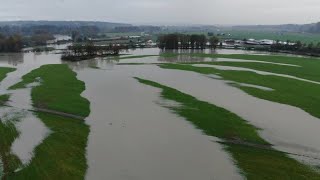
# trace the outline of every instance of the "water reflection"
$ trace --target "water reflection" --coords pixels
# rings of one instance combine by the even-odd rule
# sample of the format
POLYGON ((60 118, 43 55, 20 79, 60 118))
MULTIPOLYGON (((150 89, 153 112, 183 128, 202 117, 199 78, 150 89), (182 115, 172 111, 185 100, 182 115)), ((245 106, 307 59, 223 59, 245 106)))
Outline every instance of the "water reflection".
POLYGON ((22 53, 2 53, 4 54, 0 54, 0 65, 3 66, 17 66, 18 64, 22 64, 24 61, 24 54, 22 53))

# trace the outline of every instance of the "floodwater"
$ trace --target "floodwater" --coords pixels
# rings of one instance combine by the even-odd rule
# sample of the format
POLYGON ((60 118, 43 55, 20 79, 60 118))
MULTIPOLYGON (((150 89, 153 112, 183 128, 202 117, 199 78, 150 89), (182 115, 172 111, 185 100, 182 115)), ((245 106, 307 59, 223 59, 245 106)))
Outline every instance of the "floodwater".
MULTIPOLYGON (((200 130, 196 129, 187 121, 171 112, 165 106, 169 105, 180 106, 177 103, 163 100, 160 96, 160 90, 137 82, 133 77, 137 77, 151 80, 173 88, 202 100, 224 108, 238 115, 257 127, 262 129, 260 133, 264 139, 274 145, 276 149, 305 156, 292 156, 308 164, 319 165, 320 151, 320 141, 317 137, 320 131, 320 120, 312 116, 298 108, 256 98, 249 95, 216 76, 206 76, 191 72, 161 69, 156 65, 141 65, 137 66, 119 65, 113 60, 94 59, 75 63, 68 63, 73 70, 78 73, 78 78, 86 83, 86 90, 82 95, 91 102, 91 113, 86 121, 91 130, 87 149, 88 169, 86 179, 120 179, 193 179, 243 179, 229 154, 224 151, 222 146, 215 142, 217 139, 204 135, 200 130), (102 69, 92 69, 93 65, 102 69)), ((0 94, 12 92, 11 103, 16 109, 0 108, 8 114, 18 112, 22 113, 21 121, 16 124, 18 130, 21 131, 21 135, 14 143, 12 150, 25 164, 32 159, 32 152, 50 132, 32 113, 24 114, 25 110, 31 108, 30 97, 30 89, 9 92, 7 88, 20 81, 22 76, 44 64, 61 64, 60 55, 47 53, 38 54, 27 53, 25 54, 0 54, 0 66, 15 67, 17 71, 10 73, 0 86, 0 94)), ((146 62, 185 62, 194 61, 199 62, 206 61, 206 58, 184 59, 187 57, 173 58, 149 57, 139 59, 123 60, 119 63, 146 62)), ((137 49, 126 53, 134 55, 159 55, 159 49, 137 49)), ((244 53, 243 51, 225 50, 219 53, 229 54, 244 53)), ((256 71, 265 75, 276 75, 271 73, 256 71)), ((271 90, 266 87, 255 87, 260 89, 271 90)), ((255 86, 247 84, 238 84, 244 86, 255 86)), ((293 79, 302 80, 294 76, 293 79)))
POLYGON ((35 116, 32 112, 26 111, 32 109, 31 96, 31 88, 27 88, 25 89, 10 91, 11 95, 12 93, 10 100, 8 104, 12 108, 18 111, 23 111, 24 114, 15 125, 17 129, 20 133, 19 137, 15 140, 11 148, 12 152, 19 157, 19 158, 24 165, 28 164, 31 160, 34 154, 33 153, 35 147, 36 147, 49 135, 50 131, 42 122, 42 121, 35 116))
POLYGON ((202 64, 195 64, 192 66, 197 67, 209 67, 214 68, 219 70, 223 70, 240 71, 247 71, 256 73, 262 75, 269 75, 283 77, 297 80, 311 83, 316 84, 320 84, 320 82, 316 81, 309 80, 307 79, 301 78, 294 76, 283 74, 274 73, 263 71, 256 70, 248 68, 237 67, 229 66, 216 65, 202 64))
POLYGON ((155 179, 183 179, 187 180, 202 179, 242 179, 234 165, 228 154, 224 152, 220 144, 211 141, 209 137, 204 135, 185 120, 173 114, 166 108, 162 107, 173 103, 162 101, 159 96, 160 91, 155 88, 140 84, 137 80, 133 79, 135 73, 131 67, 121 66, 117 66, 110 70, 105 70, 85 69, 78 72, 78 78, 85 82, 87 86, 87 90, 82 95, 91 101, 91 113, 86 122, 90 125, 91 133, 89 137, 88 154, 89 167, 87 177, 87 179, 111 179, 115 180, 136 179, 142 180, 155 179))

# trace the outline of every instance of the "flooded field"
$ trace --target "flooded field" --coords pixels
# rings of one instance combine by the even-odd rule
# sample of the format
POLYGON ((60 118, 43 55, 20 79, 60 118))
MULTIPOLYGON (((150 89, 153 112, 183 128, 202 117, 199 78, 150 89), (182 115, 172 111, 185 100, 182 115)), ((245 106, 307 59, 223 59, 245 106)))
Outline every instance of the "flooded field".
MULTIPOLYGON (((255 127, 259 128, 258 133, 270 146, 266 146, 268 150, 272 148, 297 160, 303 164, 314 168, 320 166, 320 141, 316 138, 320 130, 320 120, 299 108, 254 97, 241 90, 237 86, 252 88, 260 91, 273 92, 273 88, 253 84, 233 82, 213 74, 209 75, 179 70, 161 68, 157 64, 169 63, 221 61, 274 64, 285 67, 301 67, 293 64, 242 60, 217 59, 186 56, 166 57, 157 49, 139 49, 127 51, 126 56, 145 56, 147 57, 122 59, 112 58, 101 58, 73 63, 61 62, 59 54, 49 53, 4 54, 0 55, 0 67, 13 67, 17 69, 9 74, 0 84, 0 95, 7 94, 11 95, 6 107, 0 107, 1 121, 11 120, 19 133, 10 147, 10 152, 22 162, 20 168, 27 166, 34 156, 34 150, 54 131, 48 127, 30 110, 34 110, 31 93, 32 87, 41 85, 41 78, 38 83, 32 84, 24 89, 10 90, 10 87, 21 81, 21 77, 46 64, 66 64, 77 74, 77 78, 85 84, 86 88, 81 95, 90 102, 90 115, 84 119, 90 130, 86 151, 87 167, 85 178, 90 180, 101 179, 111 179, 115 180, 132 179, 146 180, 151 179, 191 179, 209 180, 214 179, 246 179, 246 174, 239 164, 242 164, 225 148, 232 146, 223 144, 236 141, 239 139, 223 139, 206 135, 205 131, 198 129, 184 117, 180 116, 172 111, 172 107, 184 106, 174 101, 166 100, 161 94, 161 89, 144 85, 138 82, 135 77, 153 81, 194 97, 198 100, 214 105, 232 113, 255 127), (138 65, 130 63, 147 63, 138 65), (158 55, 148 57, 147 55, 158 55)), ((221 70, 248 71, 263 75, 271 75, 319 85, 319 82, 282 74, 259 71, 253 69, 215 65, 201 65, 197 64, 192 67, 208 67, 221 70)), ((220 50, 220 54, 257 54, 257 52, 226 50, 220 50)), ((263 149, 259 144, 252 147, 263 149)), ((239 141, 242 146, 247 143, 239 141)), ((209 49, 204 53, 212 53, 209 49)), ((187 53, 185 52, 168 52, 172 53, 187 53)))

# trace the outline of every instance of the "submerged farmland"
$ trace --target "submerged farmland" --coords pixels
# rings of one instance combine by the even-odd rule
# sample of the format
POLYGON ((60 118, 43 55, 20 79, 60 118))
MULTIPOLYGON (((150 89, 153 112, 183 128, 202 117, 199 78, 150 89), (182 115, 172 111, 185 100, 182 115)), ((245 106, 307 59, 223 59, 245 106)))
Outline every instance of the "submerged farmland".
POLYGON ((41 54, 27 53, 20 55, 8 55, 0 56, 0 100, 1 104, 0 129, 0 173, 1 179, 110 179, 114 180, 139 179, 143 180, 182 179, 300 179, 320 179, 320 142, 317 137, 320 130, 319 92, 320 92, 319 59, 278 55, 259 55, 247 54, 243 51, 232 51, 224 50, 214 54, 210 52, 193 52, 175 53, 161 52, 157 49, 146 49, 142 50, 129 50, 126 56, 89 59, 78 62, 62 62, 58 54, 41 54))

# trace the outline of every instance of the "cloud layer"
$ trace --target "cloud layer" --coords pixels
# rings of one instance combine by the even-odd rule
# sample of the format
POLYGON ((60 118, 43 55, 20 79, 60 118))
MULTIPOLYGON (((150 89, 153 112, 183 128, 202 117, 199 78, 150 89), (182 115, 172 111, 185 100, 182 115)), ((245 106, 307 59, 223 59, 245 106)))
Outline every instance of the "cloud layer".
POLYGON ((92 20, 135 23, 147 23, 152 24, 162 23, 176 24, 174 23, 185 24, 271 24, 294 23, 307 23, 320 21, 320 1, 318 0, 260 0, 27 0, 0 0, 2 5, 0 7, 0 20, 92 20))

